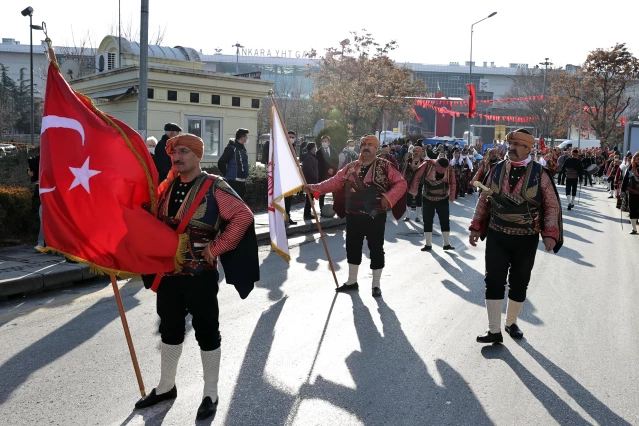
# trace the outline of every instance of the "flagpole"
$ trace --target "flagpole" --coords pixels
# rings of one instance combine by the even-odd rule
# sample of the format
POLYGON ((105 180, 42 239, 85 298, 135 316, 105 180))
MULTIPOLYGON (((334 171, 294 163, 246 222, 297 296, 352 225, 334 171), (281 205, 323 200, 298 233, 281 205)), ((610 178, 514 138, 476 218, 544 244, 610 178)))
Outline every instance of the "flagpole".
POLYGON ((145 388, 139 366, 129 329, 119 290, 116 279, 114 275, 110 275, 112 285, 118 308, 128 346, 140 391, 142 397, 146 396, 145 388))
MULTIPOLYGON (((287 140, 290 151, 296 165, 297 165, 298 171, 302 179, 304 186, 306 189, 306 194, 311 200, 313 196, 307 187, 307 183, 292 145, 288 136, 288 132, 284 123, 281 117, 280 111, 275 100, 273 90, 269 90, 269 94, 276 110, 282 127, 287 136, 287 140)), ((310 202, 317 226, 327 257, 334 280, 337 288, 339 286, 332 260, 330 255, 316 210, 314 202, 310 202)))

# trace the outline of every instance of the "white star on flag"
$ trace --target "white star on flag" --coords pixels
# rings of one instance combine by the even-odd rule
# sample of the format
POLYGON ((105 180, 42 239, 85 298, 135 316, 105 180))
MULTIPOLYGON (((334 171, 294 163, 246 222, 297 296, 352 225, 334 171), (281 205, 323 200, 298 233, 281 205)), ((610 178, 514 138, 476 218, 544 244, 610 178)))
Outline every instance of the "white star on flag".
POLYGON ((89 169, 89 161, 90 157, 87 158, 81 168, 69 167, 75 178, 69 189, 70 190, 74 188, 79 185, 82 185, 86 191, 90 194, 89 179, 98 174, 102 171, 98 171, 89 169))

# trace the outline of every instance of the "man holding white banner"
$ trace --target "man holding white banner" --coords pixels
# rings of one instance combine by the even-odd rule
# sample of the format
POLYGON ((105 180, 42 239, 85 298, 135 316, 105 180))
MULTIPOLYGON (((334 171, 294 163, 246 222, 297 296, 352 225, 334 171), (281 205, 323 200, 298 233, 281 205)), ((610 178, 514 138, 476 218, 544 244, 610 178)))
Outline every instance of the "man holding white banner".
POLYGON ((277 109, 272 106, 271 117, 271 131, 267 169, 268 179, 268 204, 270 235, 272 248, 289 263, 290 259, 286 230, 286 222, 290 220, 288 216, 284 198, 291 196, 300 191, 304 185, 297 159, 294 155, 290 144, 288 135, 283 125, 277 109))
POLYGON ((366 238, 370 252, 372 275, 373 273, 372 294, 375 298, 381 296, 380 280, 384 263, 384 235, 387 209, 392 208, 396 219, 400 219, 406 209, 405 196, 407 184, 397 169, 387 160, 375 156, 380 143, 373 134, 362 138, 360 142, 360 154, 359 158, 337 172, 336 175, 320 183, 306 186, 311 192, 328 193, 335 192, 334 209, 340 218, 346 216, 346 248, 349 267, 349 277, 347 282, 335 290, 339 292, 358 289, 357 277, 358 269, 362 259, 362 250, 364 238, 366 238))

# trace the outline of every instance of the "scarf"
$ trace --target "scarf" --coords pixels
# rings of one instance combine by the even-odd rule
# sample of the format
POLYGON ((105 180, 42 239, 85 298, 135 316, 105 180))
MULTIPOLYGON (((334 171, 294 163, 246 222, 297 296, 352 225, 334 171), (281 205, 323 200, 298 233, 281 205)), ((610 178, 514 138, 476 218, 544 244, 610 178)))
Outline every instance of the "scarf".
POLYGON ((512 167, 519 167, 526 166, 530 163, 531 159, 531 158, 529 155, 526 159, 518 162, 512 161, 511 162, 512 167))

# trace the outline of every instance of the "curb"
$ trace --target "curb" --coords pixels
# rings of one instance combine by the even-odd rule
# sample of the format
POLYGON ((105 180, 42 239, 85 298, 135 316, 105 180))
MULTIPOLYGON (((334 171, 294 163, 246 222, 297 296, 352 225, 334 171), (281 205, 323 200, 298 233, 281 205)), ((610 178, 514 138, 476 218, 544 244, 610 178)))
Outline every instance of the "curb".
MULTIPOLYGON (((296 234, 318 232, 316 223, 313 219, 313 221, 306 222, 302 225, 289 226, 286 230, 286 235, 288 236, 296 234)), ((320 223, 323 229, 341 226, 345 224, 347 220, 337 217, 332 218, 321 218, 320 223)), ((268 229, 265 231, 261 231, 256 233, 258 243, 270 244, 270 232, 268 229)))

